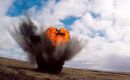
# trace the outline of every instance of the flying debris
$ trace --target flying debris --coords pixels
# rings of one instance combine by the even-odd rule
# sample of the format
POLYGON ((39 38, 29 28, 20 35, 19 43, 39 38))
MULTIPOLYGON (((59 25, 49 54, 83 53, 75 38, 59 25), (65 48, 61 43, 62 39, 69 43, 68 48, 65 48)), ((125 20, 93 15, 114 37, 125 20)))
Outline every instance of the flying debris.
POLYGON ((82 49, 82 45, 81 45, 79 40, 76 39, 78 38, 71 38, 68 30, 64 28, 62 28, 58 29, 52 26, 50 27, 46 30, 42 29, 38 35, 37 31, 37 27, 29 18, 26 20, 22 20, 19 24, 18 28, 16 28, 14 32, 11 32, 11 33, 13 37, 16 41, 21 47, 24 51, 26 51, 30 56, 29 60, 37 64, 37 69, 38 71, 42 71, 52 73, 57 73, 61 72, 62 69, 65 61, 69 60, 73 57, 82 49))

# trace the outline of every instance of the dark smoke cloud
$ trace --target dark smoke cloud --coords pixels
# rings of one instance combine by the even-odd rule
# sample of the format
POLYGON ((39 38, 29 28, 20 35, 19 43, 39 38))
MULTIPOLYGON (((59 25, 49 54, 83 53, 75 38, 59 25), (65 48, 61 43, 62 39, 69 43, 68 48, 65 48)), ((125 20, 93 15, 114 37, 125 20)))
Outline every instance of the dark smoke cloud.
POLYGON ((65 61, 69 60, 77 54, 82 48, 83 47, 80 42, 75 36, 75 38, 71 38, 69 42, 63 45, 57 45, 56 47, 52 46, 52 44, 49 38, 45 35, 45 31, 40 30, 42 31, 39 34, 35 32, 37 32, 37 26, 32 22, 30 18, 26 18, 28 19, 23 19, 19 25, 19 26, 17 29, 16 27, 14 32, 10 31, 11 34, 16 41, 21 47, 24 51, 25 51, 30 55, 29 57, 30 61, 37 64, 37 68, 39 71, 43 71, 51 73, 57 73, 61 71, 65 61))

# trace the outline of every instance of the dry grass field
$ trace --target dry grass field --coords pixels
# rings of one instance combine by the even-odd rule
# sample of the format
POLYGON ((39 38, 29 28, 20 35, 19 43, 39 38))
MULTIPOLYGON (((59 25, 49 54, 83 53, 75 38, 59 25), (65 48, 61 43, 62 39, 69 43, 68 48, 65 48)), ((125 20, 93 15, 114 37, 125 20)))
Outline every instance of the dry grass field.
POLYGON ((31 66, 33 65, 30 65, 26 62, 21 61, 17 60, 9 59, 1 57, 0 58, 0 80, 130 80, 130 74, 128 73, 122 73, 106 72, 102 71, 86 70, 75 69, 69 68, 64 68, 61 73, 57 74, 51 74, 43 72, 39 72, 34 69, 35 68, 31 66))

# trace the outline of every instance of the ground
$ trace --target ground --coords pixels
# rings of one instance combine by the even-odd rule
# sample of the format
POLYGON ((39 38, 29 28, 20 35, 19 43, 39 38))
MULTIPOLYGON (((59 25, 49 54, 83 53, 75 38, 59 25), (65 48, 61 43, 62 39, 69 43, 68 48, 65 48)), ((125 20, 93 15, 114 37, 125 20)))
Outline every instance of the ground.
POLYGON ((102 71, 88 70, 73 69, 71 68, 63 68, 62 72, 58 74, 51 74, 43 72, 39 72, 34 69, 34 67, 26 62, 21 61, 17 60, 10 59, 6 58, 0 57, 0 80, 130 80, 130 73, 123 73, 107 72, 102 71))

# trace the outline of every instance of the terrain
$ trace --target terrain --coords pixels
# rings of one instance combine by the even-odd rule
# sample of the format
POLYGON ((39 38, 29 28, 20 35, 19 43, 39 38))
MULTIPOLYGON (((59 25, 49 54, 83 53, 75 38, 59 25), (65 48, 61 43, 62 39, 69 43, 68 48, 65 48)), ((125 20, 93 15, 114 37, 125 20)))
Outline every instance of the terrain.
POLYGON ((61 73, 55 74, 51 74, 43 72, 38 72, 33 66, 26 62, 12 59, 4 58, 5 57, 0 57, 0 80, 130 80, 130 73, 124 73, 108 72, 103 71, 89 70, 84 70, 78 69, 66 68, 64 67, 61 73))

